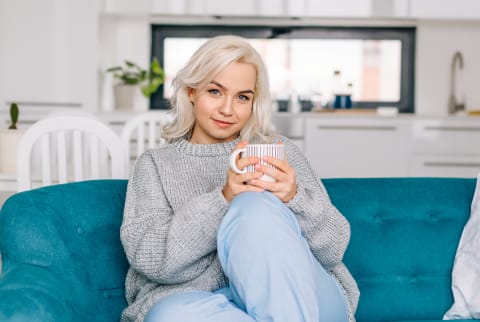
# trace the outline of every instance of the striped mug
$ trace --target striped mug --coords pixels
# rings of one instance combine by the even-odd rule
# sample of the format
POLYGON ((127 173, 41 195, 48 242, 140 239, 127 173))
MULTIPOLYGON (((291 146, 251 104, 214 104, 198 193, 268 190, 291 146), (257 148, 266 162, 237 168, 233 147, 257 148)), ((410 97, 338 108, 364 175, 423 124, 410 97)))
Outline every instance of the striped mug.
MULTIPOLYGON (((238 168, 236 162, 237 156, 241 153, 240 157, 242 158, 254 156, 259 158, 260 164, 265 165, 272 167, 274 167, 263 160, 263 157, 266 156, 272 157, 281 160, 285 159, 285 145, 281 144, 249 144, 243 148, 236 149, 230 156, 230 166, 233 171, 240 174, 245 173, 250 173, 255 172, 255 166, 253 165, 246 166, 245 168, 241 169, 238 168)), ((272 177, 266 174, 259 178, 261 180, 271 182, 277 181, 272 177)))

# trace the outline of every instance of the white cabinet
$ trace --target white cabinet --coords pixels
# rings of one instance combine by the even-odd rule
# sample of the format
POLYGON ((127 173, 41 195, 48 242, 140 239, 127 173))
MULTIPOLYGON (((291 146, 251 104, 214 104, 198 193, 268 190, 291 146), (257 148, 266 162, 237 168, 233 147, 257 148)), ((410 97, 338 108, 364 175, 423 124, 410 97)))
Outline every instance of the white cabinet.
POLYGON ((461 177, 476 177, 480 169, 480 124, 479 120, 473 119, 440 119, 438 120, 414 120, 412 123, 412 138, 411 157, 409 167, 410 176, 461 177))
POLYGON ((229 0, 231 1, 219 0, 206 0, 205 9, 205 13, 211 15, 224 15, 237 16, 256 15, 257 11, 257 0, 242 0, 240 5, 240 2, 229 0))
POLYGON ((422 154, 416 153, 411 156, 409 167, 409 175, 413 177, 465 177, 472 178, 476 177, 480 170, 480 155, 476 156, 468 155, 436 154, 422 154))
POLYGON ((454 2, 450 0, 338 0, 334 1, 322 0, 245 0, 240 3, 234 0, 103 0, 102 12, 109 14, 142 15, 156 14, 165 15, 250 16, 255 17, 269 16, 276 17, 307 17, 330 18, 405 18, 434 19, 475 19, 480 18, 480 0, 458 0, 454 2))
POLYGON ((299 147, 303 151, 305 150, 304 145, 304 127, 305 119, 294 114, 288 113, 275 113, 272 118, 273 125, 274 131, 283 135, 287 137, 299 147))
POLYGON ((127 0, 104 0, 103 12, 109 14, 132 15, 147 15, 151 14, 170 15, 192 15, 252 17, 307 17, 330 18, 357 18, 380 17, 407 17, 409 12, 409 0, 338 0, 333 2, 326 0, 244 0, 240 4, 234 0, 139 0, 135 1, 127 0))
POLYGON ((410 0, 371 0, 371 16, 381 18, 408 18, 410 14, 410 0))
POLYGON ((480 18, 480 1, 476 0, 458 0, 454 1, 448 0, 410 0, 410 13, 413 18, 438 19, 475 19, 480 18))
POLYGON ((383 119, 379 117, 330 117, 314 116, 305 118, 304 143, 304 149, 308 158, 321 177, 401 177, 405 176, 416 177, 476 177, 480 170, 480 120, 473 118, 441 118, 421 119, 414 117, 404 117, 383 119))
POLYGON ((209 15, 234 16, 248 16, 255 17, 270 16, 274 17, 291 16, 304 16, 306 11, 306 0, 243 0, 239 6, 237 1, 233 0, 204 0, 205 2, 204 14, 209 15))
POLYGON ((373 118, 317 118, 305 119, 305 149, 306 155, 319 175, 324 178, 329 177, 396 177, 408 175, 408 165, 410 126, 409 120, 373 118))
POLYGON ((83 106, 88 109, 95 110, 97 103, 97 35, 98 5, 96 0, 87 0, 83 1, 69 0, 62 1, 50 0, 39 1, 33 0, 1 0, 0 5, 0 103, 3 108, 6 101, 30 102, 37 106, 53 105, 58 106, 83 106))
POLYGON ((371 13, 371 8, 372 0, 338 0, 334 1, 324 0, 307 0, 307 6, 306 15, 314 17, 346 17, 344 18, 353 17, 369 17, 371 13))

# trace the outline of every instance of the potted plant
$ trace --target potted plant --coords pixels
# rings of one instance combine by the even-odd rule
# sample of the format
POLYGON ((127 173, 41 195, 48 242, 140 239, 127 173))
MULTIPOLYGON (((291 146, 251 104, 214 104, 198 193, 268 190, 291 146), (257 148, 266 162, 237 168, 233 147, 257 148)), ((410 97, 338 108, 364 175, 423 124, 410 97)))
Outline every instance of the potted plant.
POLYGON ((12 102, 10 105, 9 116, 10 114, 10 124, 7 129, 0 130, 0 173, 13 173, 16 171, 17 151, 18 146, 21 139, 23 135, 24 131, 17 128, 17 124, 19 115, 19 109, 16 103, 12 102))
POLYGON ((115 66, 107 69, 106 73, 112 73, 116 81, 113 88, 114 94, 115 108, 122 109, 131 109, 135 107, 135 102, 136 96, 139 92, 143 94, 144 97, 148 98, 158 90, 159 86, 163 84, 165 77, 164 70, 160 65, 158 60, 155 57, 151 62, 149 70, 143 69, 137 64, 131 61, 127 60, 124 61, 124 65, 115 66))

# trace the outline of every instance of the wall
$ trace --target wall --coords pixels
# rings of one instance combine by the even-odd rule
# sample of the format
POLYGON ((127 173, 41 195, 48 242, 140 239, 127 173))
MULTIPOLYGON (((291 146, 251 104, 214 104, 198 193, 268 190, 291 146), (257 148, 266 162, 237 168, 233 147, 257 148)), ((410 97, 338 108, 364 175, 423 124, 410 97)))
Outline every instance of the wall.
POLYGON ((66 105, 71 104, 81 106, 88 110, 95 111, 97 107, 97 37, 98 5, 97 0, 44 0, 40 1, 28 0, 0 0, 0 111, 6 107, 5 102, 10 101, 34 102, 36 106, 54 104, 66 105))
POLYGON ((450 79, 451 61, 455 50, 461 51, 464 57, 464 68, 459 74, 457 71, 458 96, 465 96, 467 109, 480 109, 480 21, 422 21, 418 23, 417 38, 416 71, 416 102, 417 114, 424 115, 445 115, 448 110, 448 101, 450 93, 450 79))

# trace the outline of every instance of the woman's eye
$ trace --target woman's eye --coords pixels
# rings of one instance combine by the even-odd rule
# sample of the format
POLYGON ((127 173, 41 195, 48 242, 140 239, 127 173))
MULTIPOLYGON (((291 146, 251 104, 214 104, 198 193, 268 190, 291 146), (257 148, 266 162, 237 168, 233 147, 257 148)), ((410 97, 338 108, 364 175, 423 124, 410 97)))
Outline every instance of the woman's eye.
POLYGON ((209 88, 208 93, 215 95, 219 95, 220 93, 221 92, 217 89, 210 89, 209 88))
POLYGON ((250 97, 245 95, 239 95, 238 98, 240 101, 244 101, 246 102, 250 100, 250 97))

